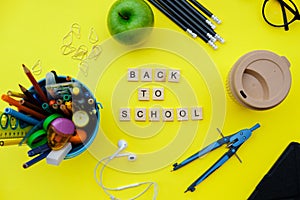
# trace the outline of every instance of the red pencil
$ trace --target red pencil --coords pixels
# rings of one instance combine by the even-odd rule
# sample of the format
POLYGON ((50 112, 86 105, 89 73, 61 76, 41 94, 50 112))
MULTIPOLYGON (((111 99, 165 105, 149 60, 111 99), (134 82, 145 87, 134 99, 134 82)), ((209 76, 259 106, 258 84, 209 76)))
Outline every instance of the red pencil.
POLYGON ((2 94, 1 99, 6 102, 13 106, 17 107, 20 110, 18 111, 22 111, 38 119, 45 119, 46 117, 46 115, 44 115, 27 107, 23 106, 25 105, 20 105, 19 101, 16 100, 12 98, 5 94, 2 94))
POLYGON ((38 83, 37 82, 28 68, 23 64, 22 67, 23 65, 23 69, 27 76, 31 82, 34 88, 38 95, 41 99, 44 102, 48 102, 48 100, 45 94, 38 83))

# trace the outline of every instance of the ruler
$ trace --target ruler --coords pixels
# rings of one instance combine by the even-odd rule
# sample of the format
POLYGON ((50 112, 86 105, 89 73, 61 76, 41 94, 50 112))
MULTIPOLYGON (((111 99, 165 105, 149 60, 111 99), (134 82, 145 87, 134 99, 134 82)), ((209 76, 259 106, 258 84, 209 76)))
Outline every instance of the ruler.
POLYGON ((23 138, 26 134, 32 127, 30 124, 30 126, 22 121, 16 118, 15 117, 2 112, 0 112, 0 139, 8 139, 19 138, 23 138))

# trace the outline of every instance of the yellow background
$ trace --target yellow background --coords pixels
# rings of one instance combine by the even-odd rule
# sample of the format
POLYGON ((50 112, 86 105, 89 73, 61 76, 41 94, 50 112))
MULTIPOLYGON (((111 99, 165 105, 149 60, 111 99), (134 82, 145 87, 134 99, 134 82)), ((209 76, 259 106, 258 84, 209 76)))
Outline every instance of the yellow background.
MULTIPOLYGON (((197 41, 207 52, 215 63, 222 77, 225 86, 227 74, 237 59, 244 54, 253 50, 268 50, 287 57, 291 64, 292 86, 288 97, 278 106, 273 109, 265 111, 253 111, 245 108, 234 102, 227 96, 227 109, 223 132, 226 135, 251 126, 258 121, 262 125, 238 152, 243 161, 241 165, 235 157, 231 159, 206 180, 198 186, 194 193, 182 194, 187 186, 191 183, 219 158, 226 151, 224 147, 208 155, 205 159, 199 160, 175 173, 170 173, 170 166, 154 172, 142 174, 135 174, 123 173, 107 168, 105 172, 105 183, 112 187, 149 180, 156 181, 159 185, 158 199, 246 199, 264 175, 274 163, 280 154, 291 141, 299 141, 298 122, 299 111, 298 104, 300 99, 299 86, 299 35, 300 27, 297 21, 290 26, 290 31, 286 32, 281 28, 272 28, 264 22, 261 13, 262 1, 237 0, 229 1, 214 1, 202 0, 201 2, 221 19, 223 23, 216 30, 227 42, 219 47, 218 51, 214 51, 198 38, 197 41)), ((6 93, 9 89, 18 91, 18 82, 29 88, 30 84, 22 71, 21 64, 32 66, 40 59, 43 71, 41 75, 36 76, 37 79, 43 78, 46 72, 54 69, 60 74, 76 76, 78 72, 78 61, 73 59, 69 56, 63 56, 60 51, 62 39, 70 29, 71 24, 75 23, 81 24, 81 33, 83 37, 77 45, 86 44, 91 48, 87 38, 90 28, 95 28, 101 42, 110 38, 106 24, 106 15, 113 2, 108 0, 95 1, 91 0, 81 1, 58 0, 46 1, 29 0, 25 1, 11 1, 1 1, 0 12, 0 47, 1 57, 0 64, 1 80, 0 89, 1 93, 6 93)), ((97 161, 88 151, 77 157, 63 162, 59 167, 50 166, 43 162, 37 164, 26 170, 22 169, 22 164, 28 160, 27 153, 28 147, 9 146, 0 148, 0 170, 1 176, 0 199, 109 199, 93 179, 93 170, 97 161)), ((155 16, 155 27, 172 29, 184 33, 180 29, 152 6, 155 16)), ((182 159, 199 150, 202 142, 194 141, 190 148, 183 154, 182 159)), ((116 196, 127 197, 135 194, 137 190, 132 190, 116 194, 116 196)), ((152 194, 150 190, 142 199, 150 199, 152 194)), ((1 101, 0 105, 3 109, 8 105, 1 101)))

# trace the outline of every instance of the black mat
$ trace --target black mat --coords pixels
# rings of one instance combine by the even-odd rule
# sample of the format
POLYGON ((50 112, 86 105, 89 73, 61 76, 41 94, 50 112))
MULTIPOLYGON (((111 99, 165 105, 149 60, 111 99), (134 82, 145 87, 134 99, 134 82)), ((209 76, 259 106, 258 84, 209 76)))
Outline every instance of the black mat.
POLYGON ((262 179, 248 199, 251 200, 300 200, 300 144, 292 141, 280 156, 276 162, 269 171, 262 179))

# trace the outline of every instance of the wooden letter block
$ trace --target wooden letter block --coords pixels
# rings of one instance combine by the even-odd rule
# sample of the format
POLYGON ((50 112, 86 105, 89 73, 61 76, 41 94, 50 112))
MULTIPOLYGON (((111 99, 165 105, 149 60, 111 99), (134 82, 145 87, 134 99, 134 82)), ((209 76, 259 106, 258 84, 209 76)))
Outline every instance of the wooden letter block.
POLYGON ((131 82, 138 82, 139 78, 139 70, 136 68, 129 68, 128 71, 128 81, 131 82))
POLYGON ((121 121, 130 121, 130 108, 120 108, 119 119, 121 121))
POLYGON ((146 108, 136 108, 135 111, 135 120, 138 121, 146 121, 146 108))
POLYGON ((158 108, 149 108, 149 114, 148 112, 149 116, 149 121, 160 121, 160 109, 158 108))
POLYGON ((163 121, 174 121, 174 109, 163 109, 162 114, 163 121))
POLYGON ((154 76, 155 76, 154 79, 156 82, 165 82, 166 80, 166 69, 157 69, 159 68, 155 69, 154 76))
POLYGON ((164 88, 153 88, 153 92, 152 97, 153 100, 161 100, 159 101, 164 100, 164 88))
POLYGON ((144 68, 142 69, 141 70, 141 81, 144 82, 152 82, 152 69, 150 68, 144 68))
POLYGON ((202 107, 194 107, 192 108, 191 109, 191 116, 192 120, 202 120, 203 118, 202 107))
POLYGON ((186 108, 177 108, 177 120, 180 121, 187 121, 188 119, 188 109, 186 108))
POLYGON ((150 89, 148 88, 139 88, 138 91, 138 100, 142 101, 146 101, 150 100, 150 89))
POLYGON ((169 82, 179 82, 180 78, 180 71, 178 70, 169 70, 168 79, 169 82))

